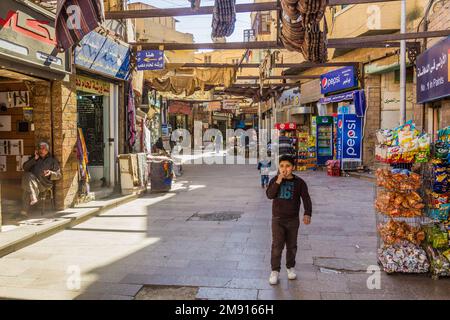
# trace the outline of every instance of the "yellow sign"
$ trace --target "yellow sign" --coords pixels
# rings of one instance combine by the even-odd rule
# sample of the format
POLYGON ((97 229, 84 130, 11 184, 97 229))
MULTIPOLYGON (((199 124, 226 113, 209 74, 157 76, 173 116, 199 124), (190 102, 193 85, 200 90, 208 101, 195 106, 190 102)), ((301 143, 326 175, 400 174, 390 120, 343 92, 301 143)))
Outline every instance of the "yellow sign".
POLYGON ((78 91, 82 91, 98 95, 103 95, 108 96, 110 93, 110 84, 107 82, 82 76, 76 76, 76 86, 78 91))

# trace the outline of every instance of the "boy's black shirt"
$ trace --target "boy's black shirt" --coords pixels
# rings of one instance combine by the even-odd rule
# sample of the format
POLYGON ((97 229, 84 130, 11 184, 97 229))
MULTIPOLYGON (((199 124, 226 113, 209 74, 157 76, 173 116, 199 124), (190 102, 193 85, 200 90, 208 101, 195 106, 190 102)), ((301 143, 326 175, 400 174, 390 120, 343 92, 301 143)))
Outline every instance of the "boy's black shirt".
POLYGON ((266 191, 267 196, 269 199, 273 199, 272 212, 273 217, 280 218, 298 218, 300 210, 301 201, 303 200, 304 214, 311 216, 312 212, 312 204, 307 185, 304 180, 294 174, 292 179, 283 179, 280 185, 276 183, 277 177, 272 178, 266 191))

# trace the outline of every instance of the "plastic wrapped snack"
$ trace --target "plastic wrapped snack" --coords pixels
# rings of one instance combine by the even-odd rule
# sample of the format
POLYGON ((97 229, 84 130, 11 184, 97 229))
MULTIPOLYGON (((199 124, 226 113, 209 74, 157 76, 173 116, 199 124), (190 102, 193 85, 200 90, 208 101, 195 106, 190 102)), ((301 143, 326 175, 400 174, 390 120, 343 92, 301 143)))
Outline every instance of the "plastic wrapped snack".
POLYGON ((382 240, 386 245, 390 245, 401 242, 406 240, 415 244, 421 244, 425 239, 425 232, 419 227, 413 227, 404 222, 399 222, 391 220, 384 224, 380 223, 378 226, 378 231, 382 240))
POLYGON ((442 253, 438 250, 433 248, 429 245, 428 244, 425 248, 425 249, 428 255, 430 264, 430 270, 433 275, 441 277, 445 277, 450 276, 450 260, 445 257, 444 253, 442 253))
POLYGON ((418 246, 412 243, 404 241, 405 242, 396 243, 392 245, 385 246, 382 248, 378 249, 378 261, 382 264, 384 271, 391 273, 395 272, 410 273, 425 273, 429 271, 430 265, 425 251, 418 246))

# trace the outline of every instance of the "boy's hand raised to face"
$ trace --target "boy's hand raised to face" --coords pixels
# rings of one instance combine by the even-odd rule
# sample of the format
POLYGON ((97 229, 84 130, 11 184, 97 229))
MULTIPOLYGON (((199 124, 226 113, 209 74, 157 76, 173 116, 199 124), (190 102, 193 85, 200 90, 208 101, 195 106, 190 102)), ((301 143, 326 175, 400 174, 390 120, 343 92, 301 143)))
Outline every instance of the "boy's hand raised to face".
POLYGON ((283 173, 279 173, 277 177, 276 183, 279 184, 281 184, 282 181, 285 176, 283 173))
POLYGON ((305 225, 309 225, 311 222, 311 216, 307 215, 304 215, 303 220, 303 221, 305 225))

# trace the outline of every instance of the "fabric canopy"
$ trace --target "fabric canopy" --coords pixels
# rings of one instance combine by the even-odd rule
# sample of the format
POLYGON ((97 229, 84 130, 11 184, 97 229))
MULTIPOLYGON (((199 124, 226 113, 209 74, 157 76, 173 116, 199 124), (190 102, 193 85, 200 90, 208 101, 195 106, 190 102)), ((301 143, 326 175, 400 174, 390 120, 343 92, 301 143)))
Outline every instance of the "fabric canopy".
POLYGON ((223 85, 227 87, 231 86, 236 80, 236 70, 233 68, 192 68, 177 67, 173 68, 167 68, 163 70, 153 71, 144 71, 144 78, 155 90, 163 92, 170 92, 179 95, 184 94, 187 96, 191 95, 198 89, 204 91, 206 86, 215 85, 223 85))

